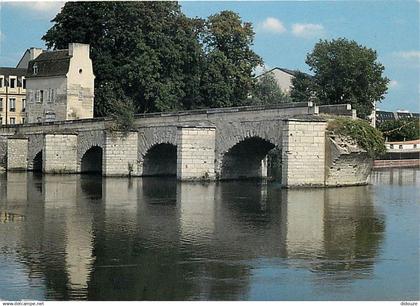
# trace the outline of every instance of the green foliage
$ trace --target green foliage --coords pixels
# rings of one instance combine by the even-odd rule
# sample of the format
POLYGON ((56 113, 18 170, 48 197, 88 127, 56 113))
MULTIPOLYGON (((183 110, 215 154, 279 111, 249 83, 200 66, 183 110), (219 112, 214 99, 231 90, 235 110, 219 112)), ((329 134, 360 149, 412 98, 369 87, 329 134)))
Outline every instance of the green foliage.
POLYGON ((371 126, 367 121, 359 119, 354 120, 349 118, 338 118, 329 122, 327 129, 337 135, 349 137, 356 141, 362 148, 366 150, 371 157, 377 157, 383 155, 386 151, 384 139, 382 133, 377 129, 371 126))
POLYGON ((373 103, 383 99, 386 92, 389 79, 383 76, 384 66, 377 61, 377 53, 372 49, 359 45, 354 41, 350 41, 344 38, 340 38, 332 41, 321 40, 316 44, 313 50, 306 58, 306 62, 314 73, 314 91, 317 99, 320 103, 327 104, 351 104, 361 118, 365 118, 370 115, 373 108, 373 103))
POLYGON ((420 122, 418 118, 408 118, 406 119, 392 120, 386 121, 379 125, 379 130, 384 134, 385 138, 389 141, 396 141, 415 140, 420 139, 420 122))
POLYGON ((254 68, 262 64, 262 60, 251 48, 255 34, 252 27, 251 23, 242 22, 239 15, 230 11, 222 11, 223 12, 210 16, 206 22, 202 37, 204 52, 204 63, 202 71, 201 93, 204 106, 209 107, 225 107, 241 105, 246 103, 246 99, 248 94, 255 84, 253 73, 254 68))
POLYGON ((292 101, 289 95, 285 94, 279 87, 272 73, 265 73, 260 77, 254 87, 251 91, 251 95, 248 100, 249 100, 249 104, 258 105, 265 105, 281 103, 291 103, 292 101))
POLYGON ((177 2, 103 1, 105 2, 67 2, 60 13, 53 19, 53 25, 43 37, 49 48, 66 49, 69 42, 90 43, 95 79, 95 115, 104 116, 109 114, 109 101, 132 99, 135 112, 168 111, 206 107, 232 106, 238 104, 245 99, 253 83, 252 70, 263 61, 251 49, 254 34, 251 24, 242 22, 237 14, 227 11, 211 16, 207 20, 187 18, 182 12, 177 2))
POLYGON ((315 97, 314 87, 314 83, 312 79, 307 74, 300 72, 298 72, 292 80, 292 89, 290 93, 291 99, 295 102, 304 102, 313 101, 315 97))
POLYGON ((112 130, 121 132, 126 133, 133 129, 134 125, 134 105, 130 99, 124 101, 118 100, 114 100, 110 103, 110 107, 109 112, 110 116, 113 120, 113 124, 111 127, 112 130))

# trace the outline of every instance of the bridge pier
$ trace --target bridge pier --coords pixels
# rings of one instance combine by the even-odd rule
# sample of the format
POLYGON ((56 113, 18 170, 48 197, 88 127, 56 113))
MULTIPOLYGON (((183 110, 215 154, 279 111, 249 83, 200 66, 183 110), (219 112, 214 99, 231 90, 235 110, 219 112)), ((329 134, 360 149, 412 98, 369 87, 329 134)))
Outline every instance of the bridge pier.
POLYGON ((28 167, 28 137, 13 136, 8 138, 7 143, 7 171, 26 171, 28 167))
POLYGON ((44 134, 44 143, 42 153, 42 160, 43 162, 42 169, 44 173, 77 173, 77 133, 59 133, 55 134, 44 134))
POLYGON ((320 187, 325 185, 325 152, 326 132, 327 122, 320 120, 286 119, 283 127, 282 146, 282 185, 285 187, 320 187))
POLYGON ((103 159, 102 176, 139 176, 138 165, 138 131, 135 132, 129 132, 125 133, 121 132, 105 132, 105 142, 103 154, 103 159))
POLYGON ((213 126, 180 126, 177 130, 177 178, 180 180, 215 180, 215 136, 216 128, 213 126))

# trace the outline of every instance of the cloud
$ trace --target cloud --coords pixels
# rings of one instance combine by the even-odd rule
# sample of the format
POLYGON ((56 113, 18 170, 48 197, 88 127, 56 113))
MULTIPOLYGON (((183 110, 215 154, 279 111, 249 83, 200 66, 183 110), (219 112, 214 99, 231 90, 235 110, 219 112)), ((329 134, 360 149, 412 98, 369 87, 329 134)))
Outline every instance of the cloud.
POLYGON ((309 23, 305 24, 301 23, 296 23, 292 25, 292 32, 295 36, 308 39, 309 38, 320 37, 325 35, 325 30, 323 25, 319 24, 313 24, 309 23))
POLYGON ((416 60, 414 59, 420 60, 420 51, 412 50, 408 51, 402 51, 396 52, 395 51, 394 56, 404 59, 409 60, 416 60))
POLYGON ((286 29, 282 22, 276 18, 272 17, 267 17, 260 25, 260 26, 258 27, 267 32, 278 33, 278 34, 286 32, 286 29))
POLYGON ((59 12, 66 2, 62 1, 14 1, 12 2, 6 2, 6 4, 14 7, 18 8, 38 14, 43 14, 39 17, 45 18, 49 18, 53 16, 59 12))
POLYGON ((388 85, 390 89, 393 89, 399 87, 399 82, 395 80, 391 80, 389 83, 389 85, 388 85))

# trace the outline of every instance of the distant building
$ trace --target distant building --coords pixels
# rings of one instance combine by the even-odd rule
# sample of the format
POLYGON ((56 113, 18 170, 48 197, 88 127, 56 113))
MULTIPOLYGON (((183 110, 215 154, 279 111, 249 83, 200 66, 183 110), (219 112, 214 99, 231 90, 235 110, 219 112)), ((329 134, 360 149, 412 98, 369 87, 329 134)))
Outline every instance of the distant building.
MULTIPOLYGON (((258 79, 267 74, 271 74, 274 78, 276 81, 279 88, 284 92, 289 94, 293 86, 292 85, 292 81, 293 79, 299 71, 295 70, 292 70, 284 68, 283 68, 276 67, 272 69, 267 71, 256 77, 258 81, 258 79)), ((307 76, 311 77, 310 75, 307 76)))
POLYGON ((420 113, 413 113, 406 111, 395 111, 397 112, 384 111, 376 110, 376 123, 377 125, 382 123, 386 121, 393 120, 403 119, 414 118, 420 119, 420 113))
POLYGON ((25 77, 26 69, 6 67, 0 67, 0 125, 5 124, 19 124, 24 123, 26 119, 25 115, 26 101, 26 81, 25 77))
POLYGON ((85 44, 71 43, 68 49, 62 50, 36 52, 30 53, 33 49, 27 50, 18 65, 25 66, 27 62, 26 81, 27 79, 27 101, 26 114, 28 123, 93 118, 94 88, 94 78, 92 63, 89 52, 89 45, 85 44), (38 53, 34 59, 30 58, 38 53))

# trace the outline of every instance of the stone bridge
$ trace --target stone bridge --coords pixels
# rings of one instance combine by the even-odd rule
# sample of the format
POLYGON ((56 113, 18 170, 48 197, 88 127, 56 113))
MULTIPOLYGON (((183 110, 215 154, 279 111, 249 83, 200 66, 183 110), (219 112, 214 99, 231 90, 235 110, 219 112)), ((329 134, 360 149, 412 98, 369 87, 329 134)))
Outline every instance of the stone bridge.
MULTIPOLYGON (((214 180, 273 177, 279 180, 285 187, 340 185, 335 172, 333 176, 329 172, 340 158, 331 156, 330 149, 331 143, 326 135, 326 122, 318 116, 319 108, 311 103, 295 103, 270 106, 228 108, 136 115, 133 129, 125 133, 115 131, 113 121, 107 118, 102 118, 9 126, 0 127, 0 166, 8 171, 41 171, 45 173, 100 173, 105 176, 153 176, 176 175, 179 180, 214 180)), ((370 167, 361 168, 347 161, 351 178, 344 183, 349 185, 365 183, 370 167)), ((363 161, 365 156, 359 154, 363 161)))

